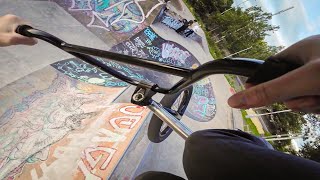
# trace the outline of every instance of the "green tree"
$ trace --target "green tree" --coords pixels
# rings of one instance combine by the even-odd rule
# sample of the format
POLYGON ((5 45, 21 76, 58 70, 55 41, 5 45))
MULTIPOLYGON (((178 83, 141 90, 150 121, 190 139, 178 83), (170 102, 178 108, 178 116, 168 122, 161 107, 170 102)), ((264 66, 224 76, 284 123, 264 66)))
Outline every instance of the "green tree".
POLYGON ((292 140, 283 140, 279 141, 273 141, 272 144, 273 148, 279 151, 292 154, 295 155, 297 155, 296 151, 292 148, 291 141, 292 140))
POLYGON ((203 19, 207 16, 214 13, 219 13, 224 11, 230 8, 233 3, 233 0, 187 0, 187 2, 191 4, 195 10, 202 18, 203 19))
MULTIPOLYGON (((287 112, 283 113, 273 114, 274 119, 274 123, 276 127, 276 131, 280 134, 281 133, 282 134, 293 133, 291 134, 301 133, 302 131, 303 126, 306 122, 304 118, 303 117, 304 114, 302 113, 296 113, 287 112)), ((277 103, 272 105, 272 110, 273 112, 277 111, 281 111, 287 109, 285 105, 283 104, 277 103)))
POLYGON ((264 60, 273 55, 281 51, 284 47, 282 46, 269 46, 265 41, 259 40, 261 41, 257 41, 253 46, 252 44, 252 48, 248 51, 243 52, 238 55, 240 57, 249 57, 264 60))
MULTIPOLYGON (((239 8, 231 10, 223 14, 215 14, 209 17, 208 20, 209 22, 213 22, 213 24, 219 26, 219 31, 220 37, 225 39, 226 44, 225 44, 228 49, 232 52, 236 52, 242 50, 251 46, 259 46, 266 36, 268 36, 270 31, 275 31, 279 29, 279 27, 268 24, 272 17, 272 13, 266 13, 259 7, 254 6, 247 9, 243 11, 239 8)), ((266 50, 270 50, 268 46, 260 46, 260 47, 266 50)))
POLYGON ((305 158, 319 162, 320 162, 320 139, 319 137, 313 142, 307 142, 307 143, 303 145, 302 149, 298 152, 298 155, 305 158))

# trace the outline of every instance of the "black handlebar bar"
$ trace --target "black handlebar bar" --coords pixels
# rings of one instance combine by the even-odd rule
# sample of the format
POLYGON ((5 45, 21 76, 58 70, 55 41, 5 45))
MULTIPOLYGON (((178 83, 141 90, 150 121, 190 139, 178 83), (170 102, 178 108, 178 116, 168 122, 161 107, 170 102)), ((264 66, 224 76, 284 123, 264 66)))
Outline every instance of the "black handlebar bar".
POLYGON ((141 58, 111 52, 77 45, 69 44, 58 38, 48 33, 31 27, 27 25, 22 25, 17 27, 16 32, 22 35, 29 37, 37 38, 45 41, 77 57, 90 64, 99 68, 115 77, 133 85, 151 89, 155 92, 166 94, 171 93, 175 93, 189 86, 199 80, 213 74, 232 74, 250 77, 254 74, 256 70, 264 61, 244 58, 228 58, 211 61, 201 65, 195 70, 177 67, 141 58), (137 80, 126 76, 105 65, 100 61, 90 56, 105 58, 115 61, 133 65, 146 68, 165 73, 183 77, 180 81, 176 83, 173 87, 168 89, 159 87, 157 84, 153 84, 137 80))

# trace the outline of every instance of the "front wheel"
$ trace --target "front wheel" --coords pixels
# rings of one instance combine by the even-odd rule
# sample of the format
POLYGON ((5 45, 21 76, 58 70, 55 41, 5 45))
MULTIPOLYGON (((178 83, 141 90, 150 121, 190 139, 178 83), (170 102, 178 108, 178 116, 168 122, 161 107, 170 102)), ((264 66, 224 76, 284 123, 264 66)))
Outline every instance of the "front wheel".
MULTIPOLYGON (((165 96, 160 102, 160 104, 179 120, 181 119, 188 105, 192 95, 193 87, 194 86, 191 86, 175 94, 171 94, 165 95, 165 96)), ((155 143, 159 143, 166 139, 171 133, 172 129, 164 122, 154 114, 151 119, 149 124, 148 131, 148 136, 149 140, 155 143)))

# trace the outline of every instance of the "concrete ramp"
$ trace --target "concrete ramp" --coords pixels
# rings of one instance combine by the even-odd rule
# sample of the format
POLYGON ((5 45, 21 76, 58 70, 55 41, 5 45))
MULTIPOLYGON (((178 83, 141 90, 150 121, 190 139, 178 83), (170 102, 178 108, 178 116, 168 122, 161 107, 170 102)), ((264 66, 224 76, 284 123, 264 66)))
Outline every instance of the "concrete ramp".
MULTIPOLYGON (((4 15, 9 13, 18 15, 31 22, 34 27, 47 31, 54 35, 55 35, 68 42, 93 47, 104 49, 109 49, 111 46, 104 43, 83 26, 54 2, 34 1, 18 1, 12 0, 8 1, 0 1, 0 15, 4 15)), ((2 48, 0 49, 1 59, 1 64, 7 64, 0 67, 0 87, 2 87, 31 73, 57 61, 64 59, 71 58, 72 56, 45 42, 39 41, 38 44, 32 47, 24 46, 14 46, 2 48)))

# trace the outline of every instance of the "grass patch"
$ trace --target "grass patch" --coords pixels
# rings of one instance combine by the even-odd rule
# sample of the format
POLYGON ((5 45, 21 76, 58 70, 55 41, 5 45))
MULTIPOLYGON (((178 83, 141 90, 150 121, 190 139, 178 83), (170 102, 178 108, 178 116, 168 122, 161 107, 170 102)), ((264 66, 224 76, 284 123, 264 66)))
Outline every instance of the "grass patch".
POLYGON ((243 119, 247 125, 248 125, 251 132, 253 134, 257 136, 261 136, 260 135, 256 127, 250 118, 246 118, 247 114, 248 113, 244 110, 241 110, 241 112, 243 119))
POLYGON ((264 136, 271 136, 272 134, 270 132, 266 131, 265 130, 264 136))
POLYGON ((212 39, 210 33, 206 30, 205 26, 206 27, 201 18, 195 11, 193 7, 186 1, 188 0, 183 0, 183 1, 186 5, 195 18, 198 22, 198 23, 202 28, 205 34, 207 42, 208 42, 208 46, 210 53, 214 59, 224 58, 221 51, 217 45, 212 39))

